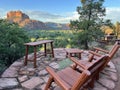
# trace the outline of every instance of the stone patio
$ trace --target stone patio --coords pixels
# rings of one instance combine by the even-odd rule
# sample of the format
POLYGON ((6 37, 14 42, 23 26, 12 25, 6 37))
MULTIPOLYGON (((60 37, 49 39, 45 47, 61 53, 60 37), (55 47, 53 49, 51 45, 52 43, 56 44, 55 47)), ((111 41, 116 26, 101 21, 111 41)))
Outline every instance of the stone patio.
MULTIPOLYGON (((37 68, 33 68, 33 63, 29 61, 27 66, 24 66, 24 57, 20 59, 15 62, 1 75, 0 80, 0 90, 44 90, 44 87, 48 79, 49 75, 45 69, 47 65, 53 68, 57 71, 59 70, 59 64, 58 64, 60 61, 65 59, 66 57, 65 49, 63 48, 56 48, 58 49, 54 49, 55 57, 56 58, 51 58, 50 56, 44 57, 44 56, 37 58, 37 68)), ((114 90, 116 86, 116 82, 118 82, 118 79, 117 70, 114 64, 114 63, 111 62, 109 63, 110 67, 106 67, 100 74, 100 78, 99 80, 95 82, 95 88, 94 86, 93 90, 114 90)), ((32 54, 28 55, 31 57, 34 55, 32 54)), ((40 52, 37 53, 40 54, 40 52)), ((57 85, 52 85, 55 86, 57 85)), ((82 56, 84 56, 83 54, 82 56)))

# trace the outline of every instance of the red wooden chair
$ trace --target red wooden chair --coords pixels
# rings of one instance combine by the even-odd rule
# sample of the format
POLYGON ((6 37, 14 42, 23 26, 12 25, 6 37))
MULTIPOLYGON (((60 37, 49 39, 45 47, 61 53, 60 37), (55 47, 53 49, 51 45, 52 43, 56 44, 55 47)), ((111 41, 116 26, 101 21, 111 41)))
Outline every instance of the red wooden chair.
POLYGON ((96 57, 100 57, 102 54, 107 54, 108 54, 108 62, 106 62, 107 65, 110 60, 111 60, 118 50, 120 46, 119 42, 116 42, 113 46, 110 51, 105 50, 100 48, 94 47, 95 51, 89 51, 89 56, 88 60, 83 60, 79 59, 79 62, 84 65, 86 65, 90 63, 90 61, 91 63, 93 59, 94 61, 96 57), (102 53, 101 55, 101 51, 102 53))
MULTIPOLYGON (((96 74, 97 76, 100 71, 101 71, 101 67, 104 66, 106 59, 107 61, 107 56, 103 55, 99 57, 92 63, 88 65, 90 66, 84 66, 81 64, 76 61, 78 60, 73 60, 72 58, 72 60, 75 64, 82 68, 82 72, 77 72, 79 71, 75 70, 75 68, 68 67, 60 71, 56 72, 54 72, 54 70, 52 68, 48 67, 46 69, 50 75, 50 76, 44 90, 50 90, 50 86, 51 86, 53 81, 54 82, 62 89, 60 90, 79 90, 84 88, 88 88, 88 86, 92 86, 94 85, 94 81, 96 78, 96 74)), ((70 57, 73 58, 75 57, 70 57)))
MULTIPOLYGON (((86 67, 87 65, 87 67, 91 65, 91 63, 95 61, 97 57, 99 57, 103 54, 99 54, 99 52, 103 52, 103 53, 108 55, 108 57, 104 65, 104 66, 101 67, 101 70, 105 68, 107 66, 108 66, 109 61, 110 61, 115 54, 119 48, 120 47, 120 43, 118 42, 116 42, 113 46, 111 50, 109 51, 103 49, 97 48, 95 46, 95 52, 93 51, 89 51, 90 56, 89 54, 90 58, 89 56, 88 60, 81 60, 77 59, 74 57, 70 57, 70 61, 71 60, 75 62, 79 63, 83 66, 86 67)), ((78 70, 76 71, 81 71, 81 67, 78 66, 78 64, 75 64, 75 63, 71 65, 72 67, 73 68, 78 70)), ((99 79, 99 73, 97 76, 97 79, 99 79)))
POLYGON ((109 59, 112 59, 115 54, 118 50, 120 46, 119 42, 117 41, 113 46, 110 51, 102 49, 103 48, 94 47, 96 53, 98 53, 102 52, 109 55, 109 59))

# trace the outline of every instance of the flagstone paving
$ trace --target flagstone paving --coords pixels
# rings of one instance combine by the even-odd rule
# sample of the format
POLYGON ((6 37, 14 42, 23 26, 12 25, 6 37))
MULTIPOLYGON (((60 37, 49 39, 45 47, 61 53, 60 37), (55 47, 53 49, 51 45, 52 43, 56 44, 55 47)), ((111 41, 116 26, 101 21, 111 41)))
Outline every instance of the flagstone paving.
MULTIPOLYGON (((47 65, 53 68, 57 71, 58 71, 60 66, 59 65, 58 63, 66 58, 66 56, 65 49, 63 48, 56 48, 58 49, 54 49, 55 57, 56 58, 52 58, 49 56, 46 57, 42 56, 38 58, 37 59, 37 68, 33 68, 33 63, 29 61, 27 66, 24 66, 24 57, 20 59, 15 62, 1 75, 0 80, 0 90, 44 90, 44 87, 48 79, 49 75, 45 69, 47 65)), ((114 63, 115 63, 119 60, 115 60, 117 61, 113 63, 111 62, 109 63, 109 67, 106 67, 100 74, 100 78, 99 80, 95 82, 95 87, 91 90, 118 90, 120 89, 115 89, 116 87, 116 82, 118 86, 119 81, 118 78, 119 77, 117 72, 118 72, 114 63)), ((34 54, 30 54, 31 57, 34 54)), ((52 86, 56 86, 55 84, 52 86)), ((118 57, 117 59, 119 59, 118 57)), ((114 62, 114 59, 113 60, 114 62)), ((120 62, 119 63, 120 65, 120 62)))

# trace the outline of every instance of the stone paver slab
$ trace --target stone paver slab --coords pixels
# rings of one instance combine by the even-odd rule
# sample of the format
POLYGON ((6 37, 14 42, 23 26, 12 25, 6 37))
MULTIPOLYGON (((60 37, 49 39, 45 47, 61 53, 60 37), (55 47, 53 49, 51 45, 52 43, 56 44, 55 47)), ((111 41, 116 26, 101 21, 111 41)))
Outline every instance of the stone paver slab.
POLYGON ((17 67, 23 66, 23 62, 17 61, 13 63, 12 66, 17 67))
POLYGON ((49 73, 45 70, 42 70, 37 74, 41 75, 45 75, 49 73))
POLYGON ((17 69, 18 68, 13 67, 9 67, 9 68, 5 70, 5 71, 2 75, 1 77, 17 77, 18 76, 17 69))
POLYGON ((108 88, 104 87, 97 82, 95 82, 93 90, 108 90, 106 89, 108 88))
POLYGON ((109 71, 116 73, 117 73, 117 70, 113 68, 106 67, 104 70, 109 71))
POLYGON ((5 89, 17 87, 19 86, 19 84, 16 78, 0 78, 0 87, 3 89, 5 89))
POLYGON ((26 89, 32 90, 38 85, 42 84, 43 82, 43 80, 38 77, 35 77, 31 78, 31 79, 27 81, 22 83, 22 86, 26 89))
POLYGON ((51 67, 57 65, 57 63, 55 62, 53 62, 48 65, 51 66, 51 67))
POLYGON ((28 76, 26 75, 19 77, 18 78, 20 82, 24 82, 24 81, 28 80, 28 76))
POLYGON ((108 64, 109 67, 115 69, 115 65, 110 61, 108 64))
POLYGON ((116 88, 115 87, 115 83, 111 80, 104 78, 100 78, 98 81, 98 82, 107 88, 112 89, 116 88))

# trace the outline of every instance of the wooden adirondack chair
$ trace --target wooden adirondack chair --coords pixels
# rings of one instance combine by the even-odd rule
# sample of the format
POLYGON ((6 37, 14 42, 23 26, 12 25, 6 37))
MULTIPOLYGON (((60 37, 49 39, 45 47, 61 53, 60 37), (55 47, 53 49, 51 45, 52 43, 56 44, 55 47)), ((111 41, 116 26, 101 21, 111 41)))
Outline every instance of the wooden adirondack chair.
MULTIPOLYGON (((84 88, 89 86, 87 85, 94 85, 94 80, 96 79, 96 75, 101 71, 101 67, 104 66, 106 59, 107 61, 107 56, 103 55, 99 57, 95 60, 95 61, 90 64, 88 65, 90 66, 81 66, 83 65, 79 63, 75 60, 73 60, 74 63, 78 65, 78 66, 82 68, 82 72, 81 73, 76 70, 72 68, 68 67, 62 70, 57 72, 57 73, 53 71, 53 69, 49 67, 46 68, 46 69, 50 75, 50 76, 46 85, 46 86, 44 90, 50 90, 50 87, 53 81, 54 82, 62 89, 59 90, 79 90, 84 88)), ((70 57, 73 58, 75 57, 70 57)))
MULTIPOLYGON (((96 58, 101 56, 102 55, 98 53, 101 52, 105 52, 103 53, 108 55, 108 57, 104 65, 104 66, 101 67, 101 70, 105 68, 106 66, 110 66, 108 64, 109 62, 115 54, 119 48, 120 46, 120 42, 116 42, 113 46, 111 50, 109 51, 99 48, 96 48, 95 46, 95 52, 93 51, 89 51, 90 57, 89 56, 88 60, 77 60, 76 58, 72 57, 69 59, 75 62, 76 60, 76 62, 81 64, 82 66, 87 67, 85 66, 90 66, 91 64, 96 58)), ((76 71, 81 71, 82 68, 78 66, 78 65, 74 63, 75 64, 70 65, 73 66, 71 67, 78 70, 76 71)), ((97 79, 99 79, 99 74, 98 72, 97 79)))
MULTIPOLYGON (((70 57, 68 58, 74 62, 77 62, 79 65, 79 62, 82 66, 87 67, 91 65, 94 61, 95 60, 99 57, 103 56, 102 55, 93 51, 89 51, 89 56, 88 60, 86 60, 78 59, 74 57, 70 57)), ((70 66, 74 69, 81 68, 75 63, 74 63, 70 66), (77 66, 78 66, 78 67, 77 68, 77 66)))
POLYGON ((108 54, 109 55, 109 59, 112 59, 115 54, 118 50, 120 46, 119 42, 117 41, 113 46, 110 51, 106 50, 96 47, 94 47, 96 53, 102 52, 108 54))
POLYGON ((103 54, 108 54, 108 62, 106 62, 107 65, 110 60, 111 60, 118 50, 120 46, 120 43, 117 41, 113 46, 111 50, 109 51, 105 50, 100 48, 94 47, 95 51, 89 51, 89 56, 88 60, 81 60, 80 58, 79 62, 84 65, 86 65, 90 63, 90 61, 91 63, 93 59, 94 61, 96 57, 100 57, 102 54, 99 52, 103 52, 103 54))
MULTIPOLYGON (((71 65, 71 68, 75 69, 75 70, 77 70, 78 72, 82 72, 83 71, 83 69, 87 69, 87 70, 90 70, 92 66, 94 66, 95 63, 97 63, 96 65, 100 62, 98 58, 101 58, 103 55, 101 55, 97 53, 92 51, 89 51, 90 54, 91 54, 92 57, 90 57, 90 61, 87 60, 80 60, 74 57, 69 57, 69 59, 75 63, 71 65), (81 67, 84 67, 84 68, 81 68, 81 67), (81 67, 80 66, 81 66, 81 67)), ((104 65, 102 65, 102 67, 100 67, 100 70, 97 71, 98 72, 98 74, 96 75, 96 79, 99 79, 99 72, 103 70, 109 61, 109 55, 108 54, 105 54, 106 55, 106 58, 104 59, 104 65)), ((92 87, 93 87, 93 84, 92 87)))

